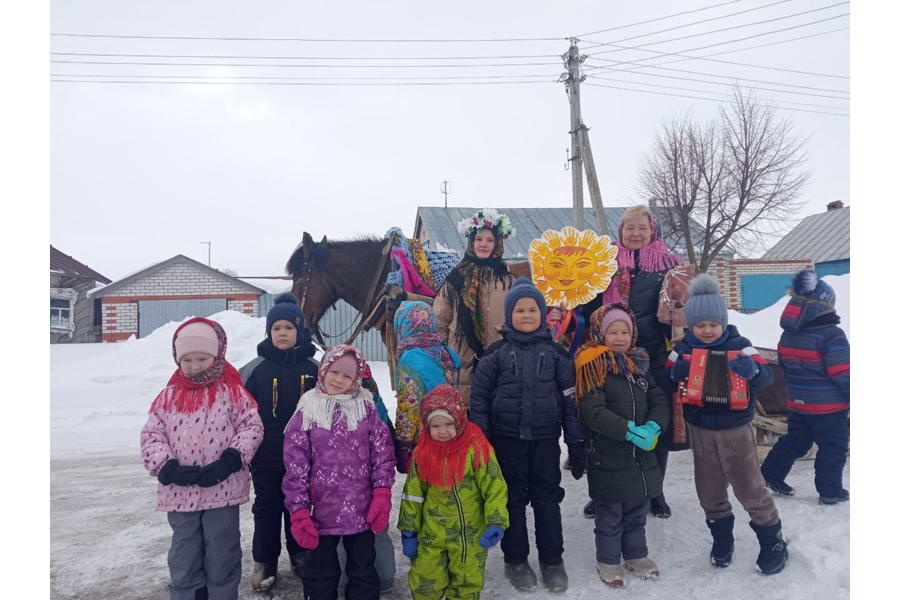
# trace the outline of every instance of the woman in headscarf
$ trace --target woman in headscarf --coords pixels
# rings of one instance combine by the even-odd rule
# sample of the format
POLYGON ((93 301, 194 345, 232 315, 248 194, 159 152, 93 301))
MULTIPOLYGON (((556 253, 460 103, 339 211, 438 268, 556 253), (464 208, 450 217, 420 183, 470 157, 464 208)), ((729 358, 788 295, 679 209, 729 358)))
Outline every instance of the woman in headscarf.
POLYGON ((499 329, 505 322, 504 302, 506 294, 515 279, 502 259, 504 249, 503 242, 515 233, 507 216, 493 209, 484 208, 458 223, 458 229, 468 240, 464 258, 448 276, 438 293, 433 306, 438 322, 438 334, 461 358, 459 390, 467 407, 470 402, 471 386, 474 369, 478 359, 490 345, 501 339, 499 329))
POLYGON ((395 427, 397 440, 396 444, 397 466, 399 472, 406 473, 411 455, 417 441, 422 422, 421 413, 421 404, 427 393, 441 383, 456 385, 460 367, 460 358, 438 335, 437 320, 431 306, 421 301, 403 301, 395 313, 394 328, 397 339, 398 362, 395 377, 395 385, 397 404, 395 427))

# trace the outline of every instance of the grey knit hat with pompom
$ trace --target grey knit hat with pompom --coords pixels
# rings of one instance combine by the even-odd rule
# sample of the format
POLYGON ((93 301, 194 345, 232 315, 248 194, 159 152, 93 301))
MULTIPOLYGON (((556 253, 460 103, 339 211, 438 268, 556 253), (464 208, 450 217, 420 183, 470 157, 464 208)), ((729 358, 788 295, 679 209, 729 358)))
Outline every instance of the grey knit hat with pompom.
POLYGON ((793 278, 791 286, 791 290, 794 294, 823 302, 834 307, 836 300, 836 296, 832 287, 828 284, 820 279, 814 270, 802 270, 796 274, 793 278))
POLYGON ((728 324, 728 313, 725 301, 719 293, 719 283, 714 277, 705 273, 700 273, 689 283, 688 290, 689 296, 684 308, 687 326, 691 328, 697 323, 703 321, 712 321, 721 324, 724 329, 728 324))

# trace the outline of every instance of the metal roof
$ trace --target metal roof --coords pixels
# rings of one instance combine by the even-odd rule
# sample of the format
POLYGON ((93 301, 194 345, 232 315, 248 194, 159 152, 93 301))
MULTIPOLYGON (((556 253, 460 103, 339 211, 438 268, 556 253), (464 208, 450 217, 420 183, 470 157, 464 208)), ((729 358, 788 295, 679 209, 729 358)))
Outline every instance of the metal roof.
MULTIPOLYGON (((545 230, 560 230, 566 226, 573 225, 573 211, 571 207, 519 208, 497 207, 498 211, 508 215, 517 234, 504 242, 504 259, 513 261, 520 260, 527 260, 527 253, 532 240, 540 238, 545 230)), ((471 207, 428 207, 420 206, 418 209, 414 236, 419 238, 423 225, 430 240, 457 251, 461 254, 465 251, 466 239, 457 231, 457 223, 479 209, 471 207)), ((619 226, 624 212, 628 207, 604 207, 612 238, 616 239, 619 226)), ((682 256, 686 255, 683 241, 676 243, 674 237, 663 231, 663 237, 667 245, 676 254, 682 256)), ((587 228, 593 228, 595 221, 594 208, 584 208, 584 219, 587 228)), ((692 228, 695 239, 700 239, 702 228, 694 221, 692 228)), ((725 248, 722 254, 734 254, 730 248, 725 248)))
POLYGON ((790 259, 808 259, 815 263, 850 259, 850 207, 844 207, 809 216, 805 218, 766 253, 761 258, 766 259, 781 260, 790 259))
POLYGON ((94 297, 102 297, 135 281, 153 274, 173 264, 178 263, 190 264, 199 267, 213 276, 230 280, 247 289, 248 293, 257 293, 262 294, 267 293, 266 290, 235 277, 229 275, 183 255, 179 254, 171 258, 141 270, 115 282, 100 288, 96 288, 91 292, 94 297))
POLYGON ((84 264, 67 255, 50 245, 50 270, 63 273, 63 274, 89 278, 102 283, 107 284, 112 281, 84 264))

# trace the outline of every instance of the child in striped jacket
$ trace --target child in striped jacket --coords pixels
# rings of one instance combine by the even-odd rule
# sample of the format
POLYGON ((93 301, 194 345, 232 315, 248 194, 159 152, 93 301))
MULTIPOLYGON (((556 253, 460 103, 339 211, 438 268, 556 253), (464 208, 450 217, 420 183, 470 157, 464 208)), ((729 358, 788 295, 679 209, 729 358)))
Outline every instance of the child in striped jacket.
POLYGON ((842 486, 842 473, 846 460, 849 439, 850 369, 849 343, 843 330, 838 326, 840 318, 835 311, 835 291, 812 270, 804 270, 794 276, 791 291, 792 297, 782 314, 780 322, 783 332, 778 346, 779 362, 784 372, 788 388, 788 407, 790 411, 787 434, 779 439, 761 467, 768 486, 775 493, 791 497, 795 490, 784 481, 795 460, 807 454, 814 441, 818 447, 815 462, 815 485, 821 504, 831 505, 849 500, 849 492, 842 486))

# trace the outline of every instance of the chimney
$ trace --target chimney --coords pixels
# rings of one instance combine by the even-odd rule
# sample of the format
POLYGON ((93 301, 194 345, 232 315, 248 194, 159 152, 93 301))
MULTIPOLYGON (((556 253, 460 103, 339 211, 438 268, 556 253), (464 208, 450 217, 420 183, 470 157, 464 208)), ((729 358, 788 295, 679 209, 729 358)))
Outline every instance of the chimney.
POLYGON ((845 206, 841 200, 834 200, 836 201, 829 202, 826 206, 826 211, 830 211, 842 208, 845 206))

